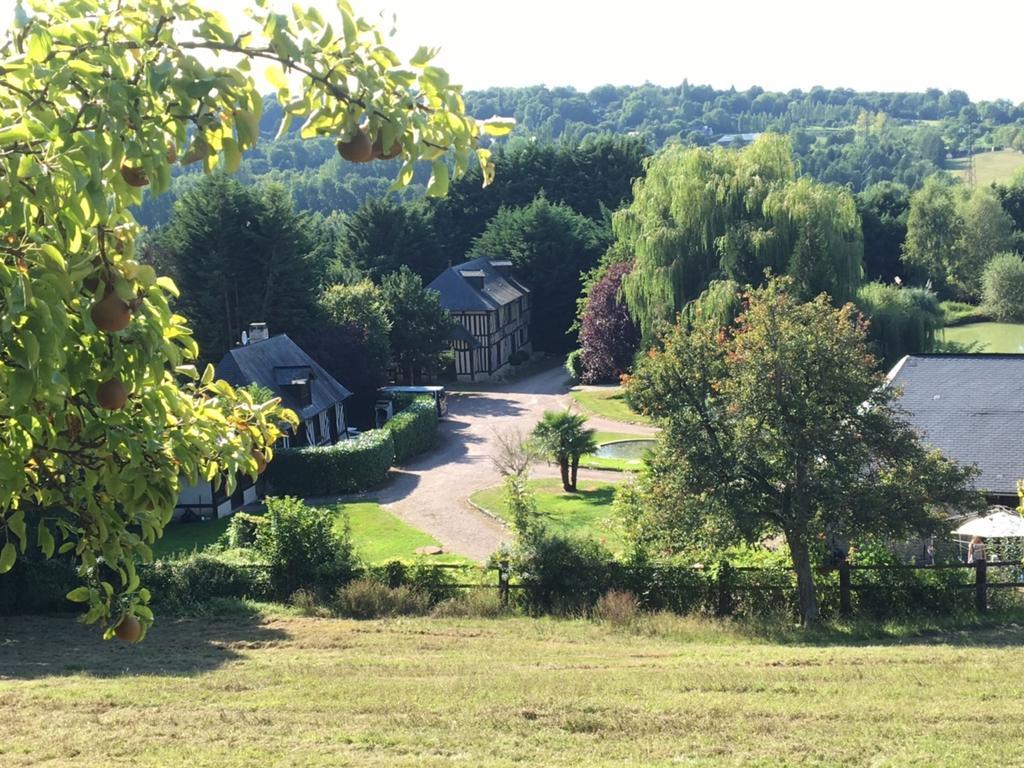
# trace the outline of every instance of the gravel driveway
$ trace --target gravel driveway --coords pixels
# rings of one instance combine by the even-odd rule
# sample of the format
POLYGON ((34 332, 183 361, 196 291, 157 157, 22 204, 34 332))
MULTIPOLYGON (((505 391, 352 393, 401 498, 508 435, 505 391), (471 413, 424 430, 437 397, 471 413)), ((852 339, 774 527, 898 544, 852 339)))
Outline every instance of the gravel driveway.
MULTIPOLYGON (((560 364, 516 382, 449 394, 449 415, 441 424, 439 444, 433 451, 401 468, 392 470, 393 478, 385 488, 369 494, 401 519, 435 537, 446 549, 482 562, 505 542, 511 542, 511 534, 502 523, 472 507, 467 498, 476 491, 499 484, 501 480, 490 459, 496 433, 511 428, 528 432, 547 410, 566 408, 570 403, 568 378, 560 364)), ((650 435, 654 430, 648 426, 624 424, 592 417, 587 425, 601 430, 650 435)), ((621 473, 580 470, 580 477, 588 479, 621 479, 621 473)), ((533 470, 533 477, 557 476, 557 468, 540 463, 533 470)))

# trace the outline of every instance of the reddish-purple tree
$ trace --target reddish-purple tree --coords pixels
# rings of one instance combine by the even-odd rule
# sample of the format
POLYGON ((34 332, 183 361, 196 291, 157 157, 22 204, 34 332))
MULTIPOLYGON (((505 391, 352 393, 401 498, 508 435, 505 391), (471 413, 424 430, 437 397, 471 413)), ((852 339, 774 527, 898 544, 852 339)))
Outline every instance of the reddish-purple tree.
POLYGON ((587 383, 598 383, 616 381, 631 365, 640 341, 640 334, 620 296, 620 288, 623 278, 634 268, 631 262, 613 264, 590 290, 581 324, 580 338, 582 353, 582 382, 587 383))

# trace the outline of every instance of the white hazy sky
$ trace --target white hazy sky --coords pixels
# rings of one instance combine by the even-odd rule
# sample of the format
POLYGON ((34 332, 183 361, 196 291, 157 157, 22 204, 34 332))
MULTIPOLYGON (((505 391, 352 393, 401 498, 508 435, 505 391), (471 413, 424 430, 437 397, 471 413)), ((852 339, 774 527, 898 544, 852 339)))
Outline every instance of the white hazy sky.
MULTIPOLYGON (((1021 63, 1024 5, 1020 0, 977 0, 970 2, 911 0, 717 0, 630 0, 613 3, 600 0, 517 0, 503 3, 463 0, 351 0, 356 12, 372 20, 398 14, 398 32, 391 45, 406 56, 421 44, 441 47, 438 63, 468 88, 538 84, 571 85, 585 91, 601 83, 678 85, 684 78, 720 88, 760 85, 770 90, 807 89, 815 85, 871 90, 962 89, 974 100, 1002 98, 1024 102, 1024 80, 1021 63)), ((14 0, 0 0, 0 19, 9 19, 14 0)), ((222 0, 213 6, 230 15, 233 0, 222 0)), ((332 0, 312 0, 319 7, 333 6, 332 0)))

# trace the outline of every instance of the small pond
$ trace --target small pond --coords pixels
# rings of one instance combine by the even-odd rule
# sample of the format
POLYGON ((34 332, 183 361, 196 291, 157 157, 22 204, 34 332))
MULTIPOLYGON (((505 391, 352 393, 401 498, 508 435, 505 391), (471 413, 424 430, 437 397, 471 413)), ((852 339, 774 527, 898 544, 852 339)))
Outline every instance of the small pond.
POLYGON ((1024 353, 1024 324, 1014 323, 980 322, 944 328, 941 336, 944 340, 967 345, 975 345, 973 351, 991 353, 1024 353))
POLYGON ((647 451, 652 450, 657 442, 653 439, 636 439, 611 442, 600 445, 594 455, 603 458, 633 460, 639 460, 643 458, 647 451))

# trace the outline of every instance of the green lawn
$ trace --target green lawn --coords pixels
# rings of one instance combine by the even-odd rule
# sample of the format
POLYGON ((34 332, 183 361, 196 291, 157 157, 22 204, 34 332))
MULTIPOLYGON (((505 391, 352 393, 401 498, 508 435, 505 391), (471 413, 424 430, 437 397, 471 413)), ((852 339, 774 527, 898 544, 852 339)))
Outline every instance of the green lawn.
MULTIPOLYGON (((337 527, 344 526, 344 513, 348 515, 353 544, 360 556, 368 563, 379 563, 397 559, 411 561, 417 558, 415 549, 425 546, 440 546, 435 539, 422 531, 408 525, 374 501, 337 504, 332 507, 337 516, 337 527)), ((173 523, 167 526, 164 535, 154 546, 154 554, 158 558, 187 553, 203 548, 216 541, 226 529, 230 518, 222 518, 214 521, 191 523, 173 523)), ((451 554, 430 557, 430 562, 468 562, 463 556, 451 554)))
POLYGON ((1021 765, 1020 702, 1024 689, 1023 628, 1016 626, 867 642, 835 640, 773 643, 746 634, 734 625, 658 616, 633 633, 578 619, 408 619, 366 622, 258 615, 158 621, 143 644, 133 647, 99 640, 99 633, 69 617, 18 617, 0 622, 0 692, 4 723, 0 762, 5 768, 36 766, 135 766, 139 768, 247 768, 251 766, 407 768, 422 766, 549 767, 668 766, 908 766, 1021 765))
MULTIPOLYGON (((1017 171, 1024 166, 1024 154, 1013 150, 1004 150, 995 152, 982 151, 975 154, 975 163, 976 181, 978 186, 989 186, 992 182, 1005 183, 1010 181, 1017 171)), ((947 169, 962 177, 966 177, 968 162, 967 158, 954 158, 946 161, 947 169)))
POLYGON ((573 389, 570 394, 584 410, 601 417, 620 422, 650 424, 649 418, 632 410, 626 402, 621 387, 603 387, 592 389, 573 389))
POLYGON ((942 339, 960 344, 979 344, 978 352, 999 353, 1024 353, 1024 324, 1014 323, 980 322, 944 328, 942 332, 942 339))
MULTIPOLYGON (((612 513, 612 503, 616 484, 590 481, 579 481, 577 493, 565 493, 558 479, 531 480, 530 486, 534 490, 539 518, 553 531, 595 538, 614 552, 620 552, 623 546, 622 532, 612 513)), ((479 491, 471 496, 471 501, 498 517, 508 520, 503 495, 503 488, 499 486, 479 491)))

